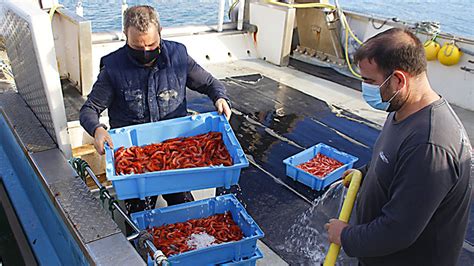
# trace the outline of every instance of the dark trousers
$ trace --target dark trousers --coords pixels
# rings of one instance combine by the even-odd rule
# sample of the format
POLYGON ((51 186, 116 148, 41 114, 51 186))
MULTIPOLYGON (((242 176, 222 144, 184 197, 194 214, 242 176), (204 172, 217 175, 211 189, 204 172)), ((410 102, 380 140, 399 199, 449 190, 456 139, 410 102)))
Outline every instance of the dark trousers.
MULTIPOLYGON (((142 211, 146 209, 153 209, 155 206, 157 200, 157 196, 153 196, 149 197, 146 197, 144 201, 137 198, 125 200, 125 207, 129 216, 132 213, 142 211)), ((178 193, 174 193, 163 195, 162 196, 166 201, 169 206, 180 204, 182 203, 194 201, 194 199, 191 192, 180 192, 178 193)), ((133 229, 126 223, 126 231, 127 235, 133 234, 133 229)))

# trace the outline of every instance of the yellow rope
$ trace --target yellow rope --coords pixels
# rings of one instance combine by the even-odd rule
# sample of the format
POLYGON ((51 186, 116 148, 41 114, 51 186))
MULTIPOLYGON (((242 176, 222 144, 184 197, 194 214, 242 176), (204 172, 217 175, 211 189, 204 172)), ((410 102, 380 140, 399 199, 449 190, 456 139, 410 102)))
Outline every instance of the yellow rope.
POLYGON ((58 10, 57 9, 64 7, 64 6, 60 4, 56 4, 52 6, 49 12, 49 16, 51 21, 53 20, 54 13, 58 10))
POLYGON ((348 46, 349 32, 348 27, 346 27, 345 34, 345 56, 346 62, 351 73, 356 77, 360 79, 363 77, 352 69, 352 64, 350 61, 348 51, 348 46))
POLYGON ((351 29, 348 22, 347 21, 346 17, 343 13, 343 17, 342 20, 345 26, 348 30, 353 39, 356 40, 361 46, 363 43, 363 42, 357 38, 351 29))
POLYGON ((241 0, 234 0, 234 1, 229 8, 228 12, 228 16, 230 19, 231 13, 236 6, 240 1, 241 0))

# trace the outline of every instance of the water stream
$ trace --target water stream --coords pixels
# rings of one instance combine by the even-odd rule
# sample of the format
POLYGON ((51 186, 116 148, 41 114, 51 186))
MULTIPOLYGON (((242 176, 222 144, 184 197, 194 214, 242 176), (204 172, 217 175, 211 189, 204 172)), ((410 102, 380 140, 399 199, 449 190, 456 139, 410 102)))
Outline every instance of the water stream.
MULTIPOLYGON (((323 263, 329 246, 327 234, 324 225, 330 218, 337 218, 342 205, 343 197, 345 193, 345 187, 340 183, 331 187, 321 196, 315 199, 311 207, 296 217, 285 238, 285 246, 277 247, 298 256, 299 261, 293 262, 299 265, 317 265, 323 263)), ((338 261, 338 265, 351 265, 354 260, 347 257, 342 251, 338 261)))

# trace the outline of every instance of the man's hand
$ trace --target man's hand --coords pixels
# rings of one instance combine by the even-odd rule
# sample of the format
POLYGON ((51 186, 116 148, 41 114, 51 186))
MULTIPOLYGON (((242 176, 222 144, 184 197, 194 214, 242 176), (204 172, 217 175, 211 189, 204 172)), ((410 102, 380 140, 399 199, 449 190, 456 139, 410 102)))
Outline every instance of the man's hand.
POLYGON ((343 229, 349 225, 346 223, 337 219, 331 219, 328 221, 330 222, 325 224, 325 228, 328 232, 328 238, 330 242, 339 245, 341 245, 341 234, 343 229))
POLYGON ((344 186, 348 188, 350 184, 352 176, 349 176, 352 172, 356 170, 357 169, 349 169, 345 171, 342 176, 342 180, 343 180, 342 182, 344 186))
POLYGON ((107 131, 101 126, 97 128, 94 133, 94 146, 97 152, 101 155, 103 155, 105 153, 104 148, 104 143, 107 142, 110 147, 113 148, 113 143, 111 137, 107 131))
POLYGON ((220 98, 215 102, 215 106, 219 114, 225 113, 223 114, 226 116, 227 120, 229 120, 231 116, 232 112, 226 100, 222 98, 220 98))

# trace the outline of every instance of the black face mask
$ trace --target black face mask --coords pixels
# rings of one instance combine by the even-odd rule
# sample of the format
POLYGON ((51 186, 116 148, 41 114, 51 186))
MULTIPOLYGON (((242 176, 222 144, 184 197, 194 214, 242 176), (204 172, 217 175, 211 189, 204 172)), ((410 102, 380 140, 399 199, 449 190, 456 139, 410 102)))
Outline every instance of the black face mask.
POLYGON ((128 51, 128 52, 132 58, 134 58, 137 62, 141 64, 146 65, 152 62, 158 57, 161 52, 160 47, 157 47, 156 49, 148 51, 144 50, 139 50, 131 48, 127 43, 128 51))

